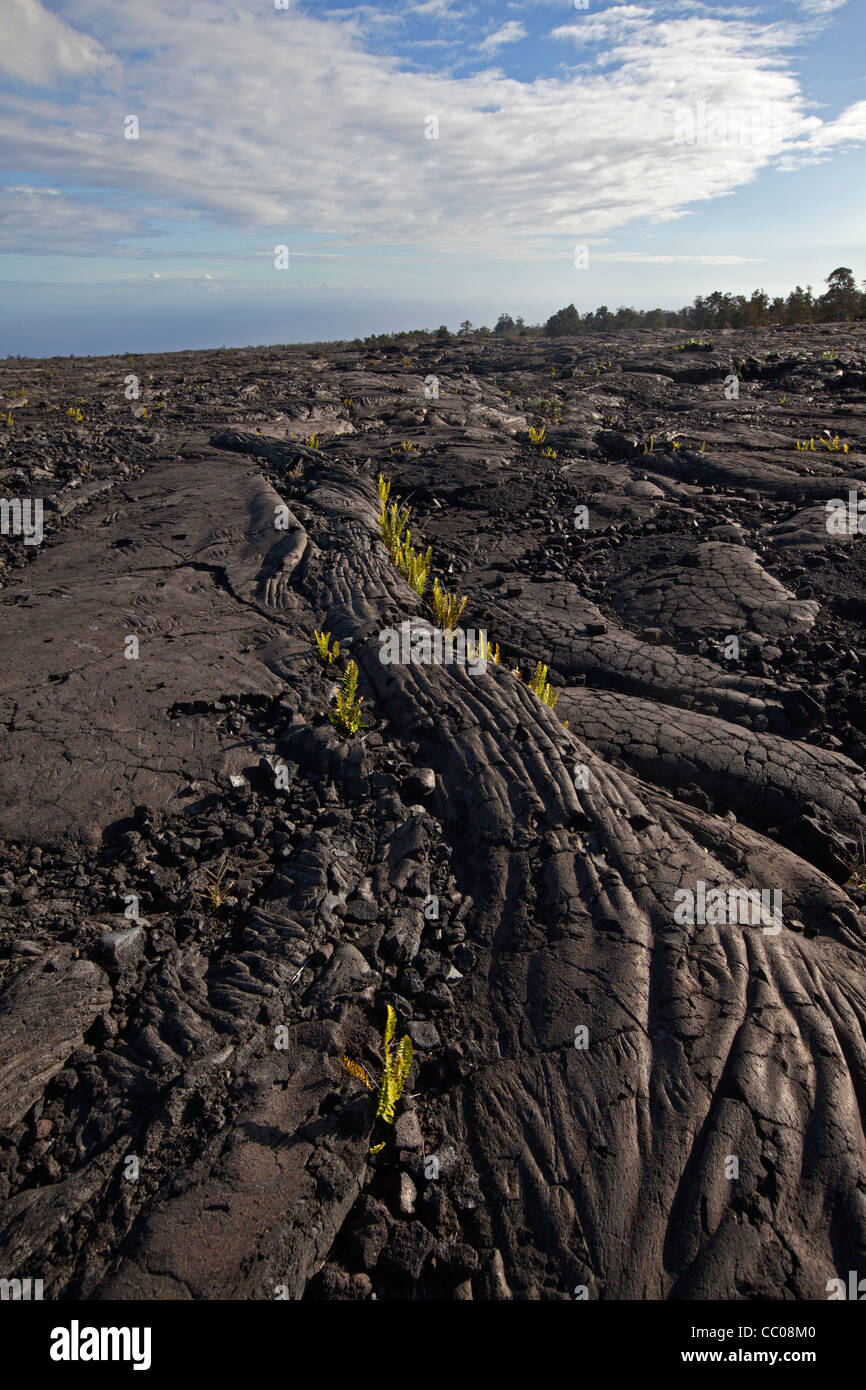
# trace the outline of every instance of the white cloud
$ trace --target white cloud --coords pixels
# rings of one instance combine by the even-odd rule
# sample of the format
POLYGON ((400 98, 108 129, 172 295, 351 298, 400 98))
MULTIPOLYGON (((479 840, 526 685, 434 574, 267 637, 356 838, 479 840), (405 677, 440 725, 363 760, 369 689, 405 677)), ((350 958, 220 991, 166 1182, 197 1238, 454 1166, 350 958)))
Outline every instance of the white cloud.
POLYGON ((840 8, 848 2, 848 0, 799 0, 800 6, 806 13, 820 15, 830 13, 840 8))
POLYGON ((462 17, 462 13, 456 6, 456 0, 418 0, 418 2, 407 6, 406 13, 418 16, 430 16, 436 18, 449 18, 458 19, 462 17))
POLYGON ((36 0, 4 0, 3 30, 0 48, 0 75, 37 85, 47 85, 59 77, 80 77, 98 73, 112 67, 112 60, 98 41, 79 32, 36 0))
POLYGON ((688 254, 660 254, 632 251, 622 251, 609 253, 593 252, 593 258, 600 261, 649 264, 693 263, 703 265, 733 265, 759 263, 761 258, 719 254, 696 255, 688 254))
POLYGON ((526 37, 527 31, 522 23, 515 21, 508 21, 497 30, 484 38, 479 45, 480 49, 485 52, 492 52, 504 45, 518 41, 526 37))
POLYGON ((820 149, 843 143, 848 143, 866 141, 866 100, 854 104, 841 114, 836 120, 823 124, 810 138, 809 144, 814 148, 820 149))
MULTIPOLYGON (((55 221, 46 213, 47 193, 35 186, 3 209, 0 245, 19 250, 33 234, 35 246, 73 251, 137 253, 129 244, 165 219, 230 226, 288 243, 301 233, 335 235, 352 243, 415 244, 452 252, 544 243, 563 236, 584 242, 627 225, 662 223, 701 201, 726 195, 782 159, 825 157, 844 140, 864 139, 859 105, 827 125, 810 113, 787 58, 793 27, 691 14, 660 22, 642 5, 622 5, 553 31, 562 52, 583 62, 578 70, 522 83, 494 70, 466 77, 407 68, 398 57, 368 50, 353 25, 290 10, 220 6, 208 0, 150 0, 146 6, 118 5, 111 0, 62 0, 65 19, 55 21, 89 55, 78 94, 61 99, 40 92, 0 99, 0 150, 11 167, 29 170, 31 181, 76 190, 53 198, 55 221), (765 127, 762 140, 674 141, 677 120, 703 103, 709 112, 754 112, 757 92, 765 127), (603 62, 588 64, 579 32, 591 23, 604 38, 603 62), (140 117, 140 140, 122 138, 127 114, 140 117), (439 118, 439 139, 424 138, 430 114, 439 118)), ((42 72, 40 29, 30 49, 18 47, 18 71, 42 72)), ((451 0, 420 0, 427 15, 452 15, 451 0)))
POLYGON ((653 17, 653 10, 644 7, 632 5, 620 5, 597 14, 579 18, 572 24, 559 27, 552 32, 554 37, 573 40, 576 44, 590 44, 606 42, 618 43, 635 30, 645 29, 648 21, 653 17))
POLYGON ((60 189, 42 186, 17 185, 4 187, 0 199, 0 245, 6 251, 58 258, 67 255, 89 255, 97 248, 118 245, 131 236, 145 234, 146 226, 140 215, 102 205, 93 200, 69 196, 60 189))

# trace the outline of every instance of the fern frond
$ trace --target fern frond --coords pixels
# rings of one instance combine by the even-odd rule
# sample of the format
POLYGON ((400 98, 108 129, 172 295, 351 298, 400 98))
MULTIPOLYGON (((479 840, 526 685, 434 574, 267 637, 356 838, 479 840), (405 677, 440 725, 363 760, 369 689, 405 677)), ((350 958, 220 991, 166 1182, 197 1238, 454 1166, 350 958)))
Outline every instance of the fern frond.
POLYGON ((314 636, 321 659, 329 664, 333 663, 339 655, 340 648, 338 640, 334 642, 333 647, 330 646, 330 633, 319 632, 318 630, 314 630, 314 636))
POLYGON ((437 578, 434 582, 432 605, 434 618, 438 627, 447 633, 455 629, 468 601, 466 595, 459 600, 457 595, 451 594, 442 589, 437 578))
POLYGON ((358 671, 357 664, 350 660, 345 671, 342 686, 337 690, 335 710, 331 711, 328 717, 333 726, 345 735, 350 736, 371 726, 362 721, 361 716, 362 697, 356 698, 358 671))
POLYGON ((385 509, 389 498, 391 486, 391 482, 384 479, 383 475, 380 474, 378 478, 378 494, 380 499, 381 509, 381 516, 384 517, 385 509))
POLYGON ((343 1054, 339 1059, 343 1067, 356 1079, 363 1083, 367 1089, 373 1090, 373 1084, 365 1068, 359 1063, 343 1054))
POLYGON ((390 1072, 386 1071, 381 1080, 377 1100, 376 1119, 380 1119, 387 1123, 393 1123, 395 1107, 395 1103, 392 1093, 392 1083, 390 1072))
POLYGON ((401 1095, 411 1066, 413 1054, 411 1039, 408 1035, 404 1035, 397 1047, 397 1055, 395 1069, 395 1084, 397 1088, 396 1094, 397 1098, 401 1095))

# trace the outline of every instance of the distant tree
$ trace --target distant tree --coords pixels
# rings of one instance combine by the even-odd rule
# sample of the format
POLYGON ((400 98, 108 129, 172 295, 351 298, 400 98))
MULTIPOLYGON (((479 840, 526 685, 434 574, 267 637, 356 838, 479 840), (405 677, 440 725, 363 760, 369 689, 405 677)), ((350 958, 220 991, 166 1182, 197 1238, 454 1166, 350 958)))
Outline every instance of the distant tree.
POLYGON ((494 331, 497 335, 501 335, 514 331, 515 325, 513 318, 508 313, 501 313, 495 325, 494 331))
POLYGON ((577 334, 581 329, 581 321, 580 316, 573 303, 551 315, 545 325, 545 333, 550 336, 565 336, 577 334))
POLYGON ((783 322, 790 324, 811 322, 813 317, 814 305, 811 285, 805 290, 798 284, 789 294, 785 302, 785 308, 783 322))
POLYGON ((473 325, 468 319, 461 322, 458 332, 459 336, 469 336, 473 331, 473 325))
POLYGON ((446 324, 441 324, 434 335, 437 340, 446 342, 450 340, 451 334, 446 324))
POLYGON ((837 267, 827 278, 828 291, 821 297, 828 318, 848 319, 850 310, 859 297, 856 282, 850 267, 837 267))
POLYGON ((762 289, 755 289, 748 303, 748 321, 751 326, 760 326, 765 324, 767 320, 767 313, 769 306, 769 300, 767 295, 762 289))

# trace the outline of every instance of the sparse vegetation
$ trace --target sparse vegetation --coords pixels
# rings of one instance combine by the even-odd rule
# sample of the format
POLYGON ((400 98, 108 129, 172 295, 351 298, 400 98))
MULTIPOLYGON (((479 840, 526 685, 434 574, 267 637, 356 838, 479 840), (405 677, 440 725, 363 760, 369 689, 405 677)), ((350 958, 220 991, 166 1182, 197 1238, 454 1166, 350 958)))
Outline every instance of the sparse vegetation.
POLYGON ((332 648, 330 645, 330 633, 324 633, 314 629, 314 636, 318 649, 319 654, 325 664, 332 664, 339 656, 340 649, 339 642, 335 640, 332 648))
MULTIPOLYGON (((377 1088, 363 1065, 344 1055, 340 1058, 341 1064, 349 1074, 371 1091, 376 1090, 375 1120, 393 1125, 397 1103, 402 1095, 411 1066, 413 1054, 411 1040, 406 1033, 396 1044, 394 1040, 397 1018, 394 1008, 389 1004, 387 1008, 382 1047, 383 1057, 383 1073, 377 1088)), ((370 1148, 371 1155, 380 1152, 384 1146, 384 1141, 370 1148)))
POLYGON ((228 871, 227 855, 224 854, 215 869, 205 869, 205 876, 208 886, 200 895, 206 897, 212 906, 218 909, 224 905, 233 882, 226 882, 226 875, 228 871))
POLYGON ((407 530, 405 543, 398 561, 398 567, 413 590, 422 598, 426 589, 432 557, 432 547, 428 547, 426 553, 416 552, 410 543, 411 533, 407 530))
MULTIPOLYGON (((838 452, 849 453, 849 445, 846 443, 840 443, 839 436, 835 435, 832 439, 821 437, 819 442, 824 444, 827 449, 831 452, 838 452)), ((811 436, 808 442, 799 440, 795 441, 798 451, 810 451, 815 452, 815 438, 811 436)))
POLYGON ((361 721, 362 697, 357 696, 358 666, 352 659, 347 665, 342 684, 337 691, 335 709, 329 713, 329 720, 340 733, 347 737, 353 736, 361 730, 371 726, 361 721))
POLYGON ((677 346, 674 350, 679 352, 696 351, 711 351, 713 348, 713 342, 695 337, 690 337, 677 346))
POLYGON ((866 892, 866 848, 864 844, 863 836, 861 831, 860 838, 860 854, 853 864, 847 866, 850 871, 850 876, 846 881, 845 886, 861 892, 866 892))
POLYGON ((562 403, 556 396, 532 402, 531 407, 535 413, 540 415, 553 424, 560 424, 562 420, 562 403))
POLYGON ((453 631, 456 627, 460 617, 466 606, 468 600, 466 596, 459 600, 456 595, 448 593, 440 587, 438 577, 434 582, 432 604, 433 612, 436 623, 444 632, 453 631))
POLYGON ((400 508, 396 502, 389 503, 391 483, 379 474, 378 487, 380 502, 380 529, 383 540, 387 546, 390 560, 401 572, 418 595, 422 597, 426 589, 432 557, 432 546, 422 553, 415 550, 411 543, 411 533, 407 527, 411 511, 409 507, 400 508))
POLYGON ((489 640, 485 640, 484 650, 478 649, 477 653, 474 645, 471 641, 467 641, 467 652, 471 661, 479 657, 498 666, 501 664, 501 654, 498 642, 493 649, 489 640))
POLYGON ((528 687, 551 709, 555 708, 559 695, 550 684, 547 678, 548 674, 548 667, 539 661, 531 678, 528 683, 528 687))

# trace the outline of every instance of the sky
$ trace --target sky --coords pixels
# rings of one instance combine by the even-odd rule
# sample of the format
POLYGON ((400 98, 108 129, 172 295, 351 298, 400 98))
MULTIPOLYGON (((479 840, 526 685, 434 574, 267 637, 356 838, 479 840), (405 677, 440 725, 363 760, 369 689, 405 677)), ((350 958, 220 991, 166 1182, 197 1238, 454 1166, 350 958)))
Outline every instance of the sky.
POLYGON ((323 340, 464 321, 492 326, 501 312, 541 323, 560 307, 677 307, 708 291, 787 293, 797 282, 821 291, 829 271, 844 264, 866 279, 866 0, 766 0, 748 4, 655 0, 634 4, 595 0, 394 0, 343 7, 303 0, 5 0, 0 58, 0 356, 115 353, 323 340))

